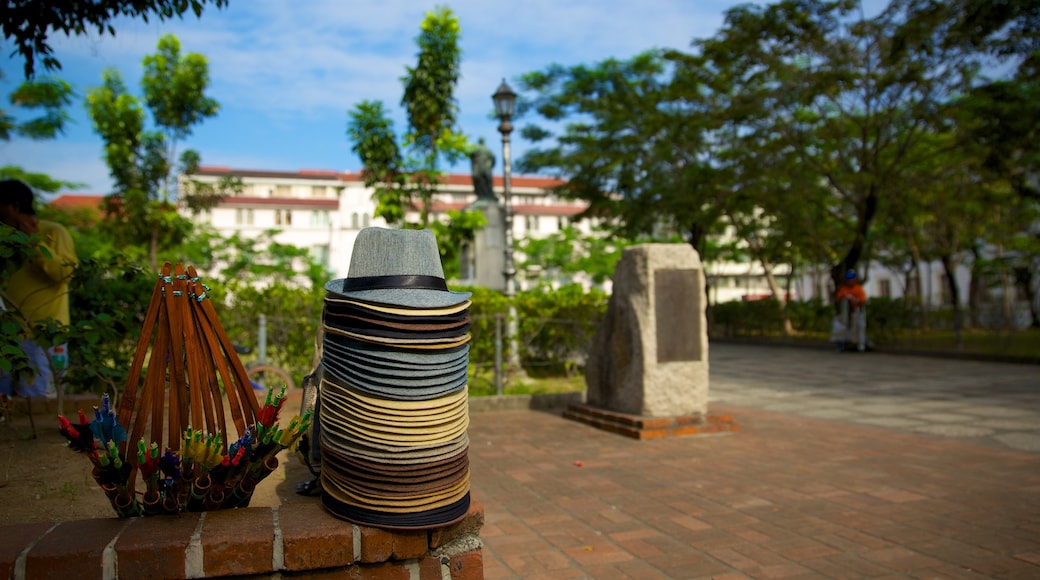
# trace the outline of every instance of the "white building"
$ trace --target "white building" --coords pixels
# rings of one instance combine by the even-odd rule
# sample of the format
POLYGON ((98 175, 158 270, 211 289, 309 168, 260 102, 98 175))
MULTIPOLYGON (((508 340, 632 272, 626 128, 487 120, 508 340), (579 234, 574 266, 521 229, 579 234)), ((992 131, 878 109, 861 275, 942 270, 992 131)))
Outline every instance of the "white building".
MULTIPOLYGON (((365 185, 360 173, 311 170, 294 172, 234 169, 225 167, 203 166, 191 178, 196 181, 213 184, 225 177, 238 177, 244 185, 240 193, 226 198, 215 207, 196 218, 224 235, 255 236, 269 229, 281 230, 273 238, 279 243, 308 249, 317 262, 328 267, 335 277, 346 277, 355 238, 360 230, 369 226, 386 226, 385 221, 374 216, 373 190, 365 185)), ((559 180, 541 177, 513 176, 511 180, 512 205, 514 210, 513 231, 515 239, 549 236, 572 224, 588 235, 592 227, 588 220, 572 221, 587 206, 559 199, 549 189, 560 184, 559 180)), ((430 219, 446 219, 446 211, 464 209, 476 199, 470 175, 448 174, 433 200, 430 219)), ((503 186, 501 177, 494 177, 495 190, 500 192, 503 186)), ((408 221, 417 221, 418 211, 408 216, 408 221)))

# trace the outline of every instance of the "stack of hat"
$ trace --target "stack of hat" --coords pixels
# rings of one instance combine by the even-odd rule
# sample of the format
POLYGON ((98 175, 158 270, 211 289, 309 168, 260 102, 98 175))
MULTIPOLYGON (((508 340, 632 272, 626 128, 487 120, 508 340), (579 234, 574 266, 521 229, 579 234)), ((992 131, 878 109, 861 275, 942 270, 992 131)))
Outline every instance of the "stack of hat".
POLYGON ((395 529, 420 529, 450 524, 464 517, 469 508, 468 417, 467 389, 470 294, 447 290, 435 237, 429 230, 401 230, 372 227, 362 230, 356 239, 347 278, 327 282, 323 318, 324 338, 322 360, 324 371, 319 397, 322 459, 322 502, 333 515, 356 523, 395 529))

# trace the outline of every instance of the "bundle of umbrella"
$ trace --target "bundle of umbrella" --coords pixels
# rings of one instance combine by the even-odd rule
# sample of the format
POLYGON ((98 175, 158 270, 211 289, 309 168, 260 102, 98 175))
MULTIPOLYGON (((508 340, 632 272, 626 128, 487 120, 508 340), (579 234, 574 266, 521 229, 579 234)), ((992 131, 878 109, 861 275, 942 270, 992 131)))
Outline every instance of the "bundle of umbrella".
POLYGON ((279 414, 285 400, 285 387, 277 394, 270 390, 261 408, 244 369, 224 331, 194 269, 166 264, 158 278, 124 391, 120 397, 118 413, 112 409, 107 394, 91 419, 80 409, 77 425, 59 416, 60 429, 72 449, 86 454, 93 464, 93 475, 120 517, 221 509, 248 506, 256 485, 278 466, 277 453, 295 445, 308 427, 310 414, 293 418, 285 428, 279 427, 279 414), (237 438, 228 445, 227 410, 237 431, 237 438), (138 489, 137 474, 141 476, 143 489, 138 489))
POLYGON ((435 237, 429 230, 399 230, 367 227, 358 234, 347 277, 326 283, 322 361, 324 371, 319 395, 322 501, 329 513, 355 523, 394 529, 419 529, 444 525, 462 519, 469 508, 468 415, 467 389, 470 294, 447 290, 435 237))

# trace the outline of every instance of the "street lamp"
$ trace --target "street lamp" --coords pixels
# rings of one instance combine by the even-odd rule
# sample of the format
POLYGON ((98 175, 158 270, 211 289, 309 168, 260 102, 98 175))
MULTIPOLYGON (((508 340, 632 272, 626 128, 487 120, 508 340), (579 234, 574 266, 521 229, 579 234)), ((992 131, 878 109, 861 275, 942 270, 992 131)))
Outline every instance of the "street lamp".
POLYGON ((515 270, 513 250, 513 219, 514 215, 511 198, 511 175, 510 134, 513 128, 511 121, 514 111, 517 96, 504 79, 492 97, 497 117, 501 120, 498 129, 502 135, 503 157, 503 180, 504 226, 505 240, 504 259, 505 293, 508 304, 508 317, 506 329, 506 335, 508 347, 508 366, 511 371, 515 372, 521 368, 520 363, 518 343, 518 324, 514 298, 516 294, 515 270))

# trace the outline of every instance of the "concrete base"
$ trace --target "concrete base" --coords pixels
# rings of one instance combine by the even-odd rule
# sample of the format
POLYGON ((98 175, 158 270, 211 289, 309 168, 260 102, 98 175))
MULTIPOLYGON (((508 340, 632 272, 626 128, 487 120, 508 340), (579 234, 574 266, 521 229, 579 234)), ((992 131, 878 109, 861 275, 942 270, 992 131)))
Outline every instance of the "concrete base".
POLYGON ((694 415, 663 417, 649 417, 609 411, 584 404, 571 404, 563 414, 564 418, 575 420, 600 429, 640 440, 683 436, 724 434, 739 431, 739 427, 729 415, 694 415))

